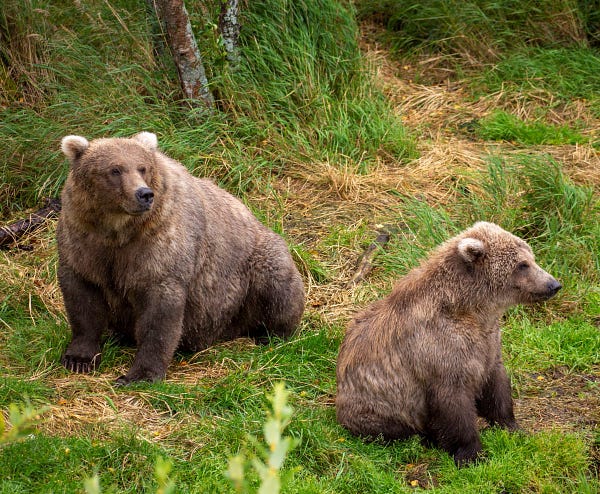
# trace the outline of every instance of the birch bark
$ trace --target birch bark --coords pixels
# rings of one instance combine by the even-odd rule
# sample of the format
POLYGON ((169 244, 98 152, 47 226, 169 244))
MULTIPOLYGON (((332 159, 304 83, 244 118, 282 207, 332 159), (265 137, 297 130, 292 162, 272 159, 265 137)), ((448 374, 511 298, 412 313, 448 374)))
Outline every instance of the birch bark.
POLYGON ((219 16, 219 31, 223 41, 227 59, 233 68, 239 63, 240 58, 238 41, 240 33, 240 25, 238 17, 239 8, 238 7, 238 0, 227 0, 222 3, 221 12, 219 16))
POLYGON ((209 109, 214 107, 214 99, 209 87, 205 69, 203 63, 183 0, 154 0, 154 4, 158 17, 165 27, 168 43, 177 68, 182 89, 186 97, 191 100, 201 100, 209 109))

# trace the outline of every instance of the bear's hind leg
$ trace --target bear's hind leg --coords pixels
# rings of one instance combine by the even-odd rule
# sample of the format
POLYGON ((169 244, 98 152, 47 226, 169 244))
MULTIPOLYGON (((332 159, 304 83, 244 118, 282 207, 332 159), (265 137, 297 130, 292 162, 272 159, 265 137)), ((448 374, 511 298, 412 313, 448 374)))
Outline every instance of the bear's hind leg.
POLYGON ((264 262, 255 263, 253 275, 248 297, 239 317, 238 325, 246 329, 243 333, 261 343, 267 342, 270 336, 285 338, 291 336, 299 323, 303 314, 305 302, 305 296, 302 278, 295 267, 285 245, 276 245, 261 253, 264 262))
POLYGON ((371 410, 366 410, 361 407, 356 407, 355 403, 345 406, 339 402, 336 404, 337 418, 338 422, 355 435, 368 440, 374 440, 381 438, 386 441, 406 439, 411 436, 418 432, 400 421, 396 417, 382 416, 375 413, 371 410))

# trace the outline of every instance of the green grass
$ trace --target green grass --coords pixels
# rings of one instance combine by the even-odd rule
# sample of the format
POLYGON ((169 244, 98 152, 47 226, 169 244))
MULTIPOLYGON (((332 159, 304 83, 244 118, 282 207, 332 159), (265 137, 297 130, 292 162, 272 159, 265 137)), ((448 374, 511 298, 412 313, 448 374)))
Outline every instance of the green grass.
POLYGON ((0 408, 7 409, 10 403, 24 402, 24 399, 28 400, 33 404, 45 403, 52 399, 54 394, 53 390, 45 383, 41 379, 24 380, 22 374, 17 375, 4 375, 0 380, 0 393, 1 399, 0 404, 0 408))
MULTIPOLYGON (((595 118, 600 118, 600 51, 599 9, 597 3, 592 1, 574 2, 570 0, 536 2, 505 0, 484 0, 457 2, 450 0, 433 0, 422 2, 387 0, 366 0, 356 3, 360 18, 383 26, 385 30, 377 38, 392 51, 402 64, 412 65, 416 72, 410 76, 417 81, 464 79, 476 99, 490 94, 501 95, 507 100, 516 99, 537 102, 536 117, 543 118, 551 111, 578 100, 585 103, 595 118)), ((569 135, 564 142, 569 142, 573 136, 569 135)))
MULTIPOLYGON (((249 205, 261 221, 285 237, 309 289, 308 308, 297 336, 260 347, 244 341, 218 345, 197 355, 177 354, 164 382, 116 388, 112 382, 132 362, 135 349, 107 341, 100 369, 89 377, 73 376, 60 366, 59 358, 70 337, 57 289, 54 223, 27 240, 33 251, 0 251, 0 410, 7 410, 10 404, 57 407, 43 413, 38 433, 0 446, 0 494, 26 492, 82 492, 84 481, 97 475, 103 492, 157 492, 155 466, 161 457, 171 462, 176 492, 233 493, 225 474, 230 458, 252 446, 247 435, 261 436, 268 402, 265 396, 276 382, 285 381, 295 413, 285 432, 299 441, 284 463, 285 493, 404 493, 416 491, 409 482, 418 476, 419 486, 446 493, 597 492, 597 434, 588 427, 546 427, 543 432, 511 434, 494 428, 481 432, 486 460, 458 470, 450 456, 413 438, 384 445, 355 438, 337 424, 334 410, 336 356, 351 312, 387 292, 395 281, 437 245, 477 220, 494 221, 530 242, 540 265, 560 279, 564 289, 549 303, 509 311, 503 324, 504 356, 518 397, 530 399, 531 375, 550 376, 558 370, 569 375, 596 376, 599 367, 600 243, 598 184, 574 180, 563 163, 534 147, 538 144, 589 147, 594 135, 582 120, 559 126, 546 125, 548 113, 584 100, 597 119, 600 84, 595 28, 599 19, 586 2, 577 2, 577 23, 562 24, 574 2, 411 2, 322 0, 242 2, 242 62, 236 72, 227 65, 215 30, 220 2, 186 1, 218 104, 211 116, 183 103, 169 54, 155 55, 144 3, 131 0, 87 1, 8 0, 0 19, 0 221, 19 218, 43 197, 58 195, 68 168, 58 149, 61 136, 74 133, 87 136, 130 135, 144 129, 158 133, 161 149, 200 176, 209 176, 249 205), (449 59, 457 75, 469 73, 470 98, 502 94, 531 105, 541 93, 550 103, 530 120, 520 121, 504 106, 481 121, 474 139, 499 142, 483 168, 449 168, 440 188, 433 176, 431 189, 408 194, 402 183, 375 185, 376 177, 399 171, 416 156, 416 143, 430 137, 406 130, 393 104, 387 100, 359 50, 358 19, 375 20, 388 26, 387 42, 406 52, 449 59), (379 222, 392 230, 390 243, 378 251, 371 276, 354 290, 345 286, 356 259, 370 243, 379 222), (333 167, 348 184, 349 200, 335 195, 337 184, 327 174, 333 167), (514 141, 521 151, 504 153, 502 140, 514 141), (332 203, 311 202, 313 194, 332 203)), ((596 390, 590 377, 589 386, 575 391, 591 398, 596 390)))
POLYGON ((458 56, 468 65, 474 61, 483 62, 493 60, 506 50, 527 45, 552 47, 564 45, 583 46, 597 39, 595 14, 590 16, 593 9, 585 6, 586 2, 573 2, 569 0, 554 1, 546 0, 535 2, 527 1, 515 2, 511 0, 471 0, 460 2, 449 0, 432 0, 421 2, 386 0, 365 0, 358 3, 358 13, 362 18, 373 19, 382 23, 391 31, 394 47, 398 50, 435 51, 449 57, 458 56))
POLYGON ((573 318, 548 325, 535 323, 529 318, 520 316, 509 319, 505 333, 504 343, 506 352, 510 357, 507 364, 510 368, 518 369, 519 372, 542 372, 552 368, 562 366, 572 372, 593 372, 594 368, 600 361, 600 334, 597 328, 591 322, 581 318, 573 318))
POLYGON ((485 71, 472 82, 478 91, 494 92, 502 90, 512 90, 527 93, 534 91, 547 90, 560 101, 572 98, 586 99, 595 98, 600 90, 600 78, 597 74, 600 69, 600 55, 595 51, 584 49, 546 48, 530 48, 512 52, 492 67, 485 71))
POLYGON ((493 140, 513 142, 522 145, 553 145, 585 143, 588 139, 584 138, 581 134, 567 126, 555 126, 536 121, 529 123, 523 121, 515 116, 499 110, 493 113, 479 122, 479 126, 477 133, 480 138, 487 140, 493 140))

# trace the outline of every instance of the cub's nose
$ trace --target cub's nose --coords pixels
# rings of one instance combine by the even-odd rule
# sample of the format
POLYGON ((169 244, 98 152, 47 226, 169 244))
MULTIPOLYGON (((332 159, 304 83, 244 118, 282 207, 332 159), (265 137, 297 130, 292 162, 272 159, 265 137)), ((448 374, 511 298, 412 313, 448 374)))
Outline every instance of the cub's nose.
POLYGON ((562 287, 562 285, 555 279, 551 279, 553 280, 549 282, 547 286, 547 291, 549 296, 551 297, 555 295, 562 287))
POLYGON ((145 187, 141 187, 135 191, 135 195, 140 205, 145 206, 150 206, 153 202, 154 193, 151 188, 145 187))

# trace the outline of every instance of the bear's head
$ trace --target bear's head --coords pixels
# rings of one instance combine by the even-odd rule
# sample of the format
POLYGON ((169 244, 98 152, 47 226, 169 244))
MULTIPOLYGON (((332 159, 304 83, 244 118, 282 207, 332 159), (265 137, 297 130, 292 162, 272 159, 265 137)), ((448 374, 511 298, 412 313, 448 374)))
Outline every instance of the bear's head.
POLYGON ((159 178, 156 172, 156 153, 158 144, 156 135, 148 132, 142 132, 130 138, 117 138, 97 139, 90 142, 84 137, 71 135, 64 137, 61 143, 62 152, 69 158, 71 165, 70 181, 75 188, 96 206, 98 212, 139 216, 151 211, 155 203, 155 187, 159 178))
POLYGON ((467 230, 457 238, 456 247, 459 257, 466 267, 468 272, 477 280, 477 284, 485 295, 493 298, 494 302, 506 307, 522 303, 532 303, 547 300, 554 296, 561 288, 561 284, 537 264, 530 246, 520 238, 506 231, 497 225, 485 222, 478 222, 471 228, 467 230))

